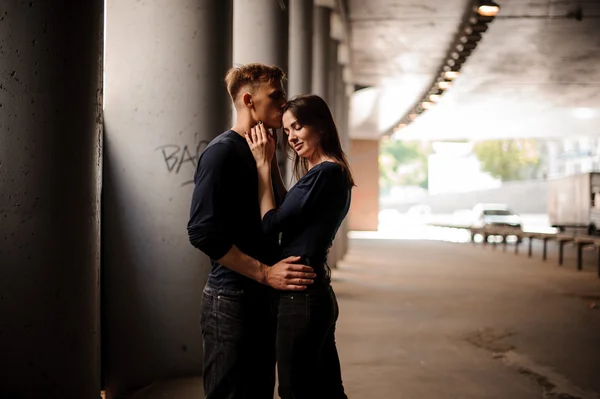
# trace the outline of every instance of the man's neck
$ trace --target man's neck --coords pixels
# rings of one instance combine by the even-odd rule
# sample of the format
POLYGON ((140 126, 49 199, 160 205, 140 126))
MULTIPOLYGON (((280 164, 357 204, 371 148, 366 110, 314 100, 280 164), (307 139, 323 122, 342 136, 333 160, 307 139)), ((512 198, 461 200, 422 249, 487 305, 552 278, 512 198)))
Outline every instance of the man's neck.
POLYGON ((246 132, 250 132, 251 127, 253 127, 257 123, 248 116, 238 116, 234 125, 231 129, 243 137, 246 132))

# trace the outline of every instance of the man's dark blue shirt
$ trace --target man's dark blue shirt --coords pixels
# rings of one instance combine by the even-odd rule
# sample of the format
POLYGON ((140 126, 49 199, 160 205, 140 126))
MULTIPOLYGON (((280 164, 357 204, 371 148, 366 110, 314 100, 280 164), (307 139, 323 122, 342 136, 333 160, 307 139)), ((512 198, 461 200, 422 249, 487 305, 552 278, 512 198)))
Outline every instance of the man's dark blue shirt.
POLYGON ((234 244, 242 252, 268 265, 272 265, 280 259, 277 233, 273 232, 269 233, 263 232, 258 197, 258 177, 256 163, 245 139, 234 131, 230 130, 215 138, 200 156, 194 178, 195 185, 192 199, 188 229, 189 240, 192 244, 210 257, 212 267, 207 284, 214 287, 238 289, 253 283, 250 279, 221 265, 216 261, 226 254, 234 244))

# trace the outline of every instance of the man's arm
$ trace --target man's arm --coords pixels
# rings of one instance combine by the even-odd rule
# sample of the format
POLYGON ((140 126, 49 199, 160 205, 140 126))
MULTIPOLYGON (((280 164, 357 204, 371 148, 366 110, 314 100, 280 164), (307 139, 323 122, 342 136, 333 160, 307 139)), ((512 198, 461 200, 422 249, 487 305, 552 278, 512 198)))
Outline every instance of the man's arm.
POLYGON ((228 252, 233 245, 233 241, 226 227, 225 219, 228 211, 228 185, 230 178, 230 169, 236 162, 230 148, 226 144, 218 143, 207 148, 201 157, 194 178, 194 187, 191 204, 189 221, 187 227, 189 240, 192 245, 206 254, 212 259, 218 259, 228 252))
POLYGON ((265 214, 269 211, 276 208, 273 190, 273 186, 271 180, 272 171, 272 167, 268 164, 257 165, 258 178, 259 208, 260 206, 261 219, 264 218, 265 214))
POLYGON ((316 275, 311 267, 292 263, 298 261, 301 257, 289 257, 270 267, 247 255, 242 252, 234 245, 226 254, 217 260, 218 263, 226 267, 260 283, 279 290, 294 290, 298 291, 306 289, 308 284, 312 284, 316 275))
POLYGON ((227 188, 231 182, 229 178, 228 171, 234 161, 231 151, 223 144, 216 144, 206 150, 201 159, 195 175, 195 185, 192 200, 190 218, 187 228, 190 242, 197 248, 224 266, 245 276, 274 288, 284 290, 302 290, 313 281, 307 280, 315 277, 313 269, 307 266, 292 263, 300 258, 288 258, 276 264, 271 269, 257 260, 241 252, 234 244, 228 232, 224 221, 226 213, 230 211, 225 200, 229 195, 227 188))

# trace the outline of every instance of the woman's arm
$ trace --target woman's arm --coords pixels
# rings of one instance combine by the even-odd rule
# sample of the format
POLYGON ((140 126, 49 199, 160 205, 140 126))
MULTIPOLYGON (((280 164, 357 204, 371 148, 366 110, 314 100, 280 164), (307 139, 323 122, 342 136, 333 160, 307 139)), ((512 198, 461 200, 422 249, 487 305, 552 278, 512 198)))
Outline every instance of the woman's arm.
POLYGON ((275 204, 272 181, 271 179, 272 175, 272 167, 268 162, 257 166, 259 184, 258 185, 258 192, 261 216, 261 220, 265 214, 271 210, 276 208, 275 204))
POLYGON ((272 181, 276 191, 278 200, 280 203, 287 194, 287 190, 284 183, 280 171, 276 154, 272 159, 271 164, 271 175, 272 181))

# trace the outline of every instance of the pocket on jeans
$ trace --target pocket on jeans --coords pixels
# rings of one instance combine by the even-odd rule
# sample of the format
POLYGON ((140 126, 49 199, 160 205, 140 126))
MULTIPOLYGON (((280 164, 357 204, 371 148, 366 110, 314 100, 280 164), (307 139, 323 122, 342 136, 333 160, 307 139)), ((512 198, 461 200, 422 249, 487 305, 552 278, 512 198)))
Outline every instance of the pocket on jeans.
POLYGON ((228 342, 237 343, 242 339, 245 328, 246 311, 246 307, 242 297, 238 296, 224 295, 220 293, 215 297, 213 298, 216 302, 216 311, 218 335, 218 340, 221 342, 228 342))
POLYGON ((227 301, 242 302, 243 302, 246 295, 246 294, 245 290, 221 289, 219 289, 216 293, 218 299, 222 299, 227 301))
POLYGON ((226 319, 241 320, 244 318, 245 301, 245 293, 241 290, 237 291, 231 290, 219 290, 216 296, 212 299, 216 301, 216 310, 218 314, 226 319))

